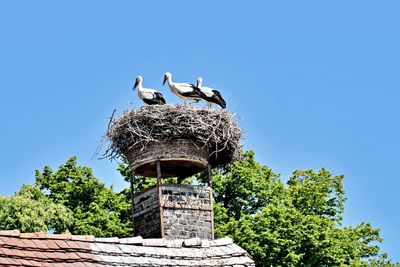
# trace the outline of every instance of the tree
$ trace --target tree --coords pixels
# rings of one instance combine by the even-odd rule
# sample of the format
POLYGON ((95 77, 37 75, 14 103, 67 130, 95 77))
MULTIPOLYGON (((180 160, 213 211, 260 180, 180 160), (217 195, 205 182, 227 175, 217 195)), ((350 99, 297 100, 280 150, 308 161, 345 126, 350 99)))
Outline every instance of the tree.
POLYGON ((255 161, 254 152, 250 151, 243 155, 242 159, 226 166, 213 171, 213 185, 215 201, 219 208, 226 210, 227 215, 237 220, 244 214, 254 214, 267 205, 278 204, 281 200, 284 187, 277 174, 273 173, 271 169, 265 166, 261 166, 255 161))
POLYGON ((45 231, 45 232, 57 229, 61 232, 63 232, 67 230, 72 217, 71 211, 61 204, 56 204, 45 196, 37 186, 28 185, 24 185, 20 190, 12 196, 8 197, 0 196, 0 229, 9 230, 18 229, 22 232, 30 232, 45 231))
POLYGON ((344 176, 334 176, 325 169, 315 172, 311 170, 295 171, 285 186, 277 174, 273 173, 269 168, 256 162, 252 151, 247 151, 242 159, 222 168, 213 171, 213 177, 215 196, 215 221, 217 238, 228 235, 233 238, 235 242, 247 250, 258 266, 366 266, 384 262, 388 266, 392 266, 383 253, 380 256, 378 244, 381 240, 378 229, 374 229, 369 223, 362 223, 354 227, 342 227, 342 220, 344 209, 345 194, 342 182, 344 176))
MULTIPOLYGON (((258 266, 400 266, 392 263, 386 254, 380 254, 378 245, 382 240, 377 229, 373 228, 370 223, 364 223, 354 226, 343 226, 344 203, 346 199, 342 182, 344 177, 333 175, 324 168, 317 172, 310 170, 295 171, 286 184, 271 169, 256 162, 253 151, 244 152, 243 158, 226 166, 213 170, 213 184, 215 204, 214 216, 216 237, 231 236, 236 243, 247 250, 258 266)), ((23 232, 45 231, 68 232, 75 234, 92 234, 99 237, 131 235, 130 189, 117 193, 93 176, 91 168, 78 166, 76 158, 72 157, 55 172, 46 166, 42 172, 36 170, 36 186, 24 186, 12 197, 0 197, 0 229, 19 229, 23 232)), ((137 192, 154 184, 154 179, 135 177, 134 191, 137 192)), ((129 182, 131 173, 127 163, 119 165, 119 170, 129 182)), ((198 175, 194 183, 204 183, 205 179, 204 175, 198 175)), ((186 179, 184 183, 191 183, 193 179, 186 179)))
MULTIPOLYGON (((50 167, 44 167, 43 172, 36 170, 36 184, 46 195, 51 200, 55 203, 62 205, 71 211, 72 219, 67 229, 73 234, 85 235, 90 234, 100 237, 117 236, 119 237, 131 235, 132 231, 132 224, 130 219, 130 203, 127 202, 124 195, 115 193, 112 188, 108 188, 94 176, 90 168, 78 166, 76 157, 71 157, 66 163, 61 165, 57 171, 53 172, 50 167)), ((55 227, 55 232, 62 232, 63 228, 55 227)))

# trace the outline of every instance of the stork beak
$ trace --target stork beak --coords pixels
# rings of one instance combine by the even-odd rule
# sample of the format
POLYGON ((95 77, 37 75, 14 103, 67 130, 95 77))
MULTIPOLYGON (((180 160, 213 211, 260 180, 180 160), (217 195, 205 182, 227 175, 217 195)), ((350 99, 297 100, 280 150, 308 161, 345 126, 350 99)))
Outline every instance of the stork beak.
POLYGON ((167 80, 167 77, 165 76, 164 75, 163 84, 164 85, 167 80))
POLYGON ((134 85, 133 90, 135 90, 138 84, 138 80, 137 79, 134 85))

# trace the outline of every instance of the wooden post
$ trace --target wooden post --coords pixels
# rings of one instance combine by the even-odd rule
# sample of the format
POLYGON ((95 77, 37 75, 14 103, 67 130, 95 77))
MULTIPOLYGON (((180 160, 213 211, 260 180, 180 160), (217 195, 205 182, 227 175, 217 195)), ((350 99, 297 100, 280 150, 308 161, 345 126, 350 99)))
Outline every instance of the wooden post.
POLYGON ((207 172, 208 178, 208 184, 211 188, 212 186, 212 177, 211 170, 211 166, 212 165, 208 164, 208 168, 207 172))
POLYGON ((161 165, 159 160, 156 161, 156 165, 157 181, 157 185, 160 185, 161 183, 161 165))
POLYGON ((214 201, 213 194, 213 190, 210 186, 209 190, 210 194, 211 208, 211 235, 212 235, 211 239, 214 240, 215 237, 213 236, 215 235, 214 228, 214 201))
POLYGON ((214 240, 214 202, 212 186, 212 171, 211 164, 208 164, 207 172, 208 178, 208 182, 210 195, 211 207, 211 239, 214 240))
POLYGON ((133 175, 134 177, 133 171, 130 177, 130 184, 131 194, 131 198, 132 206, 131 204, 132 214, 132 224, 133 236, 135 236, 134 215, 134 200, 133 183, 133 175))
POLYGON ((164 237, 164 233, 163 216, 163 211, 162 194, 161 175, 161 165, 160 160, 157 160, 156 163, 157 182, 157 187, 158 197, 159 207, 160 213, 159 211, 160 217, 160 233, 161 237, 164 237))

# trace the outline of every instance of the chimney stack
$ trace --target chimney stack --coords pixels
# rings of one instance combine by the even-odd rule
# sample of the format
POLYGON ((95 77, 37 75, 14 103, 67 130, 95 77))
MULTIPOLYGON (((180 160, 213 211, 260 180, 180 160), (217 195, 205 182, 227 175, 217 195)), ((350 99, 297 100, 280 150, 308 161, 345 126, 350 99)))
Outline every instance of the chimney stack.
POLYGON ((178 238, 190 238, 197 237, 207 239, 214 239, 213 218, 213 205, 212 190, 210 187, 197 185, 195 186, 169 183, 160 186, 156 185, 134 195, 134 213, 135 235, 139 235, 145 238, 165 238, 169 239, 178 238))

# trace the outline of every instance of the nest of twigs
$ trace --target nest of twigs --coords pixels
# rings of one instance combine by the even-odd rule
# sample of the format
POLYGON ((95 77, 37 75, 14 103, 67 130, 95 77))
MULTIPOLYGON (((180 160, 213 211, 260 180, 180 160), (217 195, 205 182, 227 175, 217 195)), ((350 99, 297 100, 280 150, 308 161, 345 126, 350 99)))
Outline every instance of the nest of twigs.
POLYGON ((124 154, 133 146, 141 146, 143 150, 151 142, 163 142, 184 139, 192 141, 194 145, 201 149, 208 149, 209 153, 209 162, 213 167, 224 165, 239 157, 242 148, 241 141, 243 133, 234 119, 232 114, 224 110, 219 110, 207 109, 178 105, 156 105, 152 106, 147 106, 137 109, 129 109, 122 114, 122 116, 116 119, 111 119, 108 130, 105 137, 109 142, 109 146, 104 155, 111 159, 117 158, 124 154))

